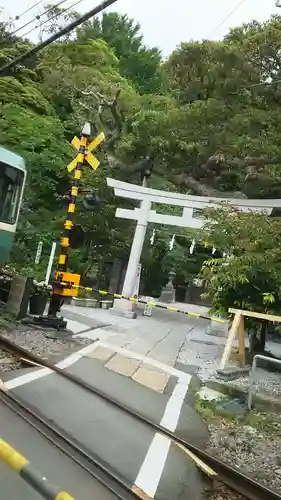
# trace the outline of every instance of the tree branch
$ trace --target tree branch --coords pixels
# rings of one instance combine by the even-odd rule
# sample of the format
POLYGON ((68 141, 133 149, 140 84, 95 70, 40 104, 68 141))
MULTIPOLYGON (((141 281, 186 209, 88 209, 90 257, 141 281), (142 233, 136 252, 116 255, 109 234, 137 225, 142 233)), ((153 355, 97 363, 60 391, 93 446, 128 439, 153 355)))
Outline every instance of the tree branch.
POLYGON ((228 166, 233 167, 241 167, 239 168, 248 167, 260 167, 271 164, 281 164, 281 156, 273 158, 265 157, 253 157, 247 156, 244 158, 234 157, 230 158, 220 153, 209 157, 204 165, 207 167, 215 163, 220 164, 224 163, 228 166))
MULTIPOLYGON (((248 198, 244 193, 235 191, 231 192, 226 191, 224 192, 207 185, 196 179, 190 175, 186 174, 178 174, 178 175, 166 172, 164 177, 176 186, 182 186, 192 190, 198 195, 203 196, 209 197, 228 198, 248 198)), ((132 164, 127 167, 126 171, 128 175, 137 173, 141 171, 145 166, 145 162, 149 161, 151 160, 146 158, 132 164)), ((163 169, 154 165, 153 173, 159 176, 163 177, 163 169)))
MULTIPOLYGON (((221 191, 214 188, 205 184, 191 176, 183 173, 178 175, 173 174, 169 174, 166 178, 176 186, 182 186, 191 189, 196 195, 208 197, 227 198, 241 198, 245 199, 248 197, 244 193, 235 191, 231 192, 227 191, 221 191)), ((163 176, 163 171, 162 173, 158 170, 154 168, 154 172, 158 174, 163 176)))
POLYGON ((115 127, 111 133, 108 139, 106 139, 106 144, 107 148, 112 148, 117 140, 120 138, 122 130, 124 120, 124 116, 122 110, 118 106, 118 99, 122 89, 118 88, 117 92, 112 100, 108 100, 104 95, 99 92, 89 91, 81 91, 82 95, 88 96, 93 95, 99 103, 98 110, 98 114, 100 122, 104 128, 106 128, 106 124, 103 117, 103 114, 106 109, 109 109, 112 115, 115 127))

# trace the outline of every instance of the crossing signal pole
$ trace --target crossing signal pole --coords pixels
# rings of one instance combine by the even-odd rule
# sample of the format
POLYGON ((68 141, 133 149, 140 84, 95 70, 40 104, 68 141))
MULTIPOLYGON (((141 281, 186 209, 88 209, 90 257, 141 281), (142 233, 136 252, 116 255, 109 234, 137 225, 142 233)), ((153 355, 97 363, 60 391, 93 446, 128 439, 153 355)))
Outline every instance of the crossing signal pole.
POLYGON ((79 187, 81 180, 83 165, 88 164, 95 171, 101 163, 98 160, 92 153, 105 139, 104 133, 100 133, 93 141, 89 142, 91 134, 91 130, 90 123, 85 123, 81 133, 81 138, 74 137, 71 143, 78 152, 77 156, 71 161, 67 167, 69 173, 73 172, 73 179, 67 212, 67 216, 64 224, 64 228, 60 242, 60 253, 58 259, 58 270, 55 277, 49 308, 47 316, 41 316, 38 321, 42 324, 60 330, 65 329, 67 324, 63 318, 57 316, 61 309, 65 297, 77 295, 79 289, 68 287, 60 286, 60 282, 68 283, 76 285, 80 284, 80 274, 68 273, 68 263, 70 243, 70 236, 73 225, 73 219, 76 208, 77 197, 79 193, 79 187))

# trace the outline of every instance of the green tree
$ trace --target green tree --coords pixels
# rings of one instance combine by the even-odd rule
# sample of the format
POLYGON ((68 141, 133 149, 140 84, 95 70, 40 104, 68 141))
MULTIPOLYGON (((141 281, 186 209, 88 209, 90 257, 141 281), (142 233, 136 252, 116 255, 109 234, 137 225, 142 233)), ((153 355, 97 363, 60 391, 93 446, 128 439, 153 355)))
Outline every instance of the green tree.
POLYGON ((59 198, 65 191, 68 183, 65 161, 71 158, 71 149, 64 136, 64 129, 61 123, 55 115, 50 103, 44 98, 37 85, 25 77, 24 84, 12 77, 0 79, 0 95, 1 99, 0 110, 1 114, 0 131, 0 141, 1 145, 18 153, 25 158, 28 170, 24 201, 17 236, 17 240, 13 253, 15 262, 25 266, 27 262, 33 262, 39 238, 49 243, 44 248, 48 254, 50 243, 57 233, 58 229, 56 221, 61 209, 59 198))
POLYGON ((232 102, 234 93, 240 88, 248 84, 259 82, 259 73, 245 56, 244 52, 240 50, 236 45, 225 42, 218 42, 205 41, 201 42, 196 42, 182 43, 171 55, 166 62, 165 67, 168 75, 169 87, 180 102, 184 104, 199 100, 204 101, 211 99, 223 99, 232 102))
POLYGON ((280 219, 271 218, 262 214, 240 212, 230 206, 222 209, 209 209, 204 212, 207 219, 201 236, 212 246, 224 252, 225 256, 206 260, 202 268, 202 276, 207 282, 209 295, 212 300, 214 311, 227 317, 229 307, 239 308, 257 312, 280 313, 281 303, 281 274, 280 261, 281 239, 281 223, 280 219))
POLYGON ((161 56, 160 51, 156 48, 147 48, 143 43, 143 37, 140 31, 140 25, 136 23, 126 15, 121 15, 117 13, 104 13, 101 19, 94 18, 93 21, 89 21, 77 29, 77 39, 84 41, 100 38, 105 40, 111 48, 113 48, 120 64, 120 74, 134 83, 138 91, 142 93, 155 93, 162 92, 164 88, 163 78, 163 74, 161 66, 161 56))
MULTIPOLYGON (((184 122, 172 125, 172 141, 183 133, 182 148, 177 147, 176 159, 180 160, 181 166, 170 158, 162 158, 162 174, 170 176, 175 184, 183 187, 190 188, 194 193, 212 196, 225 192, 237 196, 242 194, 253 197, 274 197, 280 195, 280 151, 279 146, 280 128, 276 103, 279 98, 277 87, 259 86, 269 74, 264 72, 263 67, 269 67, 271 59, 276 69, 279 51, 276 24, 281 22, 275 18, 264 25, 254 24, 254 28, 243 28, 243 37, 229 35, 223 42, 196 42, 184 43, 172 53, 165 65, 172 94, 180 102, 180 110, 176 111, 177 119, 182 112, 184 122), (261 55, 268 54, 259 65, 255 63, 257 50, 261 55), (267 33, 272 34, 272 43, 268 42, 267 33), (253 36, 252 29, 259 32, 253 36)), ((176 152, 172 146, 171 151, 176 152)))
MULTIPOLYGON (((28 180, 21 226, 18 236, 18 255, 33 255, 36 238, 43 231, 47 241, 58 234, 63 221, 65 208, 63 196, 70 184, 65 166, 75 153, 68 145, 74 134, 79 134, 84 121, 91 121, 94 131, 105 130, 106 144, 97 152, 102 165, 98 171, 85 173, 83 183, 101 193, 102 203, 100 210, 93 213, 84 213, 80 201, 77 221, 84 226, 87 244, 73 253, 73 269, 84 269, 93 262, 99 262, 101 250, 111 258, 128 256, 132 226, 114 218, 116 202, 106 186, 106 175, 133 182, 140 182, 140 171, 147 160, 155 166, 150 179, 151 187, 211 196, 281 197, 280 119, 279 115, 280 89, 279 85, 257 85, 279 75, 279 39, 280 17, 276 17, 263 24, 253 23, 231 31, 223 42, 196 42, 184 43, 172 53, 166 62, 162 63, 159 51, 147 48, 144 44, 139 25, 127 17, 116 14, 107 14, 87 23, 70 37, 45 49, 23 69, 18 68, 13 78, 1 78, 0 87, 2 121, 0 125, 0 143, 22 154, 28 162, 28 180), (114 114, 118 107, 118 121, 114 114)), ((192 264, 187 247, 177 239, 174 252, 167 252, 164 238, 158 251, 151 249, 143 256, 151 277, 156 275, 155 259, 159 270, 159 283, 172 267, 183 273, 186 280, 200 268, 200 259, 194 254, 192 264)), ((0 26, 0 62, 4 64, 29 47, 31 42, 10 36, 8 27, 0 26)), ((55 23, 67 24, 66 13, 58 13, 55 23)))
MULTIPOLYGON (((54 5, 49 3, 44 5, 44 17, 42 22, 39 27, 39 37, 41 42, 45 34, 50 35, 56 33, 72 22, 74 20, 79 17, 79 13, 75 11, 68 7, 66 8, 62 8, 57 5, 54 5)), ((62 37, 59 42, 64 41, 70 40, 73 36, 72 31, 62 37)))
POLYGON ((255 68, 264 83, 269 79, 275 79, 281 76, 280 73, 281 66, 280 51, 281 43, 280 39, 281 19, 281 15, 276 15, 271 17, 267 21, 260 23, 256 21, 251 22, 230 30, 229 34, 226 34, 225 41, 243 52, 247 57, 248 62, 255 68))

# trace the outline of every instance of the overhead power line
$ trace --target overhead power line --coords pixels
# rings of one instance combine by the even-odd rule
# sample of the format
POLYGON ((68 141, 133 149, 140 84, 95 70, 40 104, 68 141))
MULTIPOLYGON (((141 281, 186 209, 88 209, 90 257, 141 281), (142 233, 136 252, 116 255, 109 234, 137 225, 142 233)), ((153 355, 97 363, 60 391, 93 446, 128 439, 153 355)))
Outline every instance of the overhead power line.
POLYGON ((246 0, 240 0, 240 1, 227 15, 220 23, 211 33, 208 38, 209 38, 215 34, 224 24, 233 14, 246 0))
POLYGON ((0 76, 6 76, 11 73, 12 69, 19 64, 22 64, 28 59, 63 36, 67 34, 88 20, 92 17, 98 14, 110 6, 117 2, 117 0, 105 0, 93 9, 89 11, 82 16, 76 19, 67 26, 50 37, 44 41, 38 44, 20 56, 14 59, 0 69, 0 76))
MULTIPOLYGON (((68 7, 55 14, 49 18, 48 18, 28 31, 21 35, 22 38, 25 38, 34 31, 39 28, 40 29, 46 24, 49 22, 54 20, 75 7, 79 4, 83 2, 85 0, 77 0, 76 2, 72 4, 68 7)), ((46 12, 43 13, 45 14, 46 14, 53 9, 49 8, 46 12)), ((59 6, 55 5, 51 8, 59 6)), ((40 16, 41 18, 43 14, 40 16)), ((62 0, 65 1, 67 0, 62 0)))
MULTIPOLYGON (((46 9, 40 14, 37 15, 32 19, 27 22, 23 25, 17 28, 12 32, 9 34, 13 36, 17 33, 31 24, 32 24, 38 20, 40 20, 42 17, 43 16, 47 14, 53 9, 58 7, 67 1, 68 0, 60 0, 58 3, 51 6, 46 9)), ((42 2, 41 1, 36 4, 34 5, 37 5, 42 2)), ((32 30, 29 31, 33 31, 33 28, 32 30)), ((25 11, 28 12, 28 11, 29 10, 25 11)), ((30 8, 29 11, 31 8, 30 6, 30 8)))
POLYGON ((12 20, 11 22, 16 21, 17 21, 26 14, 32 10, 44 1, 45 0, 38 0, 38 1, 24 11, 20 14, 15 16, 12 20))

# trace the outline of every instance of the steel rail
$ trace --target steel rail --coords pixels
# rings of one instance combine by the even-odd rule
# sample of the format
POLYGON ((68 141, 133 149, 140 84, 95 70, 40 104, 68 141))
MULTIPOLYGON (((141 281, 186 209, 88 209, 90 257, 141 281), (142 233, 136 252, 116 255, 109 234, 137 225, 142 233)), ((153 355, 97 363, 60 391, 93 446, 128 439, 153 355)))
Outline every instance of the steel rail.
POLYGON ((87 383, 81 379, 51 364, 25 349, 17 345, 1 335, 0 336, 0 343, 8 350, 19 356, 27 359, 48 368, 61 375, 65 378, 114 406, 143 423, 151 427, 157 432, 171 439, 172 442, 188 449, 208 466, 212 468, 218 475, 216 478, 231 489, 244 496, 249 500, 281 500, 281 495, 276 491, 269 488, 244 474, 241 470, 232 467, 226 463, 219 460, 203 450, 199 448, 155 422, 132 409, 103 392, 87 383))
POLYGON ((37 431, 53 445, 85 471, 120 500, 133 500, 141 498, 134 489, 134 485, 130 485, 125 479, 118 475, 112 470, 101 463, 98 459, 93 457, 89 452, 81 448, 77 443, 55 426, 24 403, 18 398, 11 394, 0 390, 0 402, 16 414, 29 425, 37 431))

